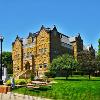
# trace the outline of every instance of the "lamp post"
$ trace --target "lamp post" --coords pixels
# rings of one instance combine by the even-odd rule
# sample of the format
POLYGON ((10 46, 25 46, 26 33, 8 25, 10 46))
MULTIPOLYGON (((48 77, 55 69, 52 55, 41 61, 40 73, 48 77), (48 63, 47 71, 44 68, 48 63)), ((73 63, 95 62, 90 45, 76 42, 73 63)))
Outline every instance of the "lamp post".
POLYGON ((0 36, 1 47, 1 51, 0 62, 0 85, 4 84, 3 83, 2 76, 2 43, 4 38, 2 37, 4 36, 0 36))

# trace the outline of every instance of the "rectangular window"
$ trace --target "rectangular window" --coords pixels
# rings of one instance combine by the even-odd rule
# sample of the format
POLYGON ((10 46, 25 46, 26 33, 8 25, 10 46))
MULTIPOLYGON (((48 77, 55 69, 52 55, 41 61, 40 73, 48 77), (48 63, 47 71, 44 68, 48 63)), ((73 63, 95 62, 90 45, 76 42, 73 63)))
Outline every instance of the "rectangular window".
POLYGON ((48 48, 41 48, 43 49, 39 49, 39 52, 42 54, 46 53, 47 49, 48 48))
POLYGON ((47 50, 47 48, 44 48, 44 54, 47 50))
POLYGON ((44 63, 44 68, 46 68, 47 67, 47 63, 44 63))

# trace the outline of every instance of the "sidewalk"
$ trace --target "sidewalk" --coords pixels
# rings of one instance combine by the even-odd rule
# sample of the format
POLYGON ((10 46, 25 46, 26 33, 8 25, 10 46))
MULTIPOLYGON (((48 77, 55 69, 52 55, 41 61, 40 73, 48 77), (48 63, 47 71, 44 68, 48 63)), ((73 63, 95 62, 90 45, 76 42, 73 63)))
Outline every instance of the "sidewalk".
POLYGON ((19 94, 10 92, 6 93, 8 94, 1 94, 0 92, 0 100, 52 100, 50 99, 43 98, 39 97, 31 96, 19 94))

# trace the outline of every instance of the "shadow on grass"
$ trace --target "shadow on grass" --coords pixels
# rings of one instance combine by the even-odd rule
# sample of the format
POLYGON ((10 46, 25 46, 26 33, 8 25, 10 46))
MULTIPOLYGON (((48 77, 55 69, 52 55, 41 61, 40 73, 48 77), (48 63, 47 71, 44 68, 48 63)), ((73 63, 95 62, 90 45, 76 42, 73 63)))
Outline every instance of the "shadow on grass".
POLYGON ((30 95, 34 95, 34 93, 38 94, 42 92, 47 92, 49 90, 53 90, 51 88, 41 87, 36 89, 21 87, 23 88, 15 88, 14 87, 13 92, 18 93, 30 95))
POLYGON ((46 91, 51 90, 51 88, 47 87, 39 87, 41 88, 33 89, 28 89, 28 91, 36 91, 34 92, 46 91))
POLYGON ((56 79, 54 80, 58 80, 69 81, 100 81, 100 79, 98 80, 92 79, 88 80, 90 79, 56 79))
POLYGON ((66 81, 100 81, 100 80, 96 80, 92 79, 88 80, 90 79, 69 79, 66 81))

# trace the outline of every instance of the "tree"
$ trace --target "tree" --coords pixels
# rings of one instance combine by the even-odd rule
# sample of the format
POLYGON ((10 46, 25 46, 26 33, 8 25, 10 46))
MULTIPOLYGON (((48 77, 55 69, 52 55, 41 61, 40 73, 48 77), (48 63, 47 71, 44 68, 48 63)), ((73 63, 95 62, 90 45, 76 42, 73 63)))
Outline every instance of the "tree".
POLYGON ((98 45, 99 43, 98 48, 96 59, 96 60, 100 61, 100 39, 98 39, 98 45))
POLYGON ((77 61, 73 58, 74 57, 68 54, 65 54, 61 56, 56 57, 58 58, 53 59, 53 60, 50 66, 50 71, 52 72, 56 72, 56 74, 60 74, 60 73, 65 75, 66 76, 66 80, 67 78, 71 73, 72 76, 72 71, 76 69, 78 64, 77 61))
POLYGON ((96 68, 96 63, 95 59, 92 58, 90 52, 86 50, 79 52, 78 55, 78 60, 80 67, 80 71, 82 71, 87 74, 89 75, 89 80, 92 73, 93 74, 95 72, 96 68))
POLYGON ((96 69, 95 67, 96 70, 95 71, 95 76, 100 76, 100 59, 97 57, 99 56, 97 56, 94 61, 96 69))
POLYGON ((12 53, 10 52, 3 52, 2 55, 2 61, 3 65, 7 67, 8 74, 12 74, 13 73, 12 60, 12 53))
POLYGON ((47 71, 49 72, 45 72, 45 76, 47 76, 47 78, 52 78, 56 77, 56 73, 53 71, 47 71))
POLYGON ((98 41, 99 45, 98 46, 98 55, 100 59, 100 38, 98 41))

